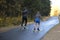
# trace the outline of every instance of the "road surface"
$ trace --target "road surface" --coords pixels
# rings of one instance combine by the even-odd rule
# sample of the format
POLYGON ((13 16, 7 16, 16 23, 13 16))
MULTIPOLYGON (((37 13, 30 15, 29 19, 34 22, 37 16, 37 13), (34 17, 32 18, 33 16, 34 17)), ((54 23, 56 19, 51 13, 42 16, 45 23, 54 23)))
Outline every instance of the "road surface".
POLYGON ((59 22, 58 17, 51 17, 45 21, 41 21, 40 30, 42 31, 37 32, 33 32, 33 27, 34 29, 33 25, 34 27, 34 23, 27 25, 27 29, 23 30, 24 31, 20 30, 20 28, 16 28, 3 33, 0 33, 0 40, 40 40, 44 37, 45 33, 46 35, 48 31, 54 27, 55 27, 55 24, 56 26, 59 22))

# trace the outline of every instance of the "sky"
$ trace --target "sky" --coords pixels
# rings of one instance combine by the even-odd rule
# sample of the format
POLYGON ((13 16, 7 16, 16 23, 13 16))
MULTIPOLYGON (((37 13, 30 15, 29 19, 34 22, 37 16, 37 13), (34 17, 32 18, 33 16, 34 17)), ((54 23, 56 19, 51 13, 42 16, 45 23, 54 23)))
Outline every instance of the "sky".
POLYGON ((55 6, 59 8, 60 6, 60 0, 51 0, 51 6, 55 6))
POLYGON ((57 10, 59 14, 60 12, 60 0, 50 0, 51 2, 51 15, 53 15, 54 11, 57 10))

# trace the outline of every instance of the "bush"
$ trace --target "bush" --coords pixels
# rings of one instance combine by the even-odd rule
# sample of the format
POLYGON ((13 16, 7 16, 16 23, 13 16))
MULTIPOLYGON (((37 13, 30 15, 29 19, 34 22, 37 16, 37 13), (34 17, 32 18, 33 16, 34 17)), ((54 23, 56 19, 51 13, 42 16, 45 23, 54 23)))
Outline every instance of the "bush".
POLYGON ((13 18, 9 17, 5 18, 7 19, 1 18, 0 19, 0 27, 10 26, 14 25, 12 26, 19 25, 21 24, 21 18, 19 17, 20 18, 16 17, 11 17, 13 18))

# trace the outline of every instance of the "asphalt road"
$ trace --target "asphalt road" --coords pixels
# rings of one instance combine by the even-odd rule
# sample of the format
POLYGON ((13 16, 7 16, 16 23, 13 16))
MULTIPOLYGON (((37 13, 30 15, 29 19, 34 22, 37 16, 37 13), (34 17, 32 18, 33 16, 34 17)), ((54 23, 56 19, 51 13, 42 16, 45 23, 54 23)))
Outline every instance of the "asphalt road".
POLYGON ((42 31, 37 32, 33 32, 34 24, 34 23, 27 25, 27 29, 23 30, 20 30, 20 28, 16 28, 3 33, 0 33, 0 40, 40 40, 46 35, 44 34, 48 34, 47 33, 51 28, 55 27, 55 24, 56 26, 59 22, 58 17, 51 17, 45 21, 41 21, 40 30, 42 31))

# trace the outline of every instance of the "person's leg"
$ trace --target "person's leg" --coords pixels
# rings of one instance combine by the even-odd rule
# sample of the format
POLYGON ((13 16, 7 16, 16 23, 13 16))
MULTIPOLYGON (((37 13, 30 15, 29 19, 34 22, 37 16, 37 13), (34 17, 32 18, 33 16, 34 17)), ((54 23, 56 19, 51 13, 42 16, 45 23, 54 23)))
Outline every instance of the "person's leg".
POLYGON ((21 26, 23 26, 24 21, 24 17, 22 17, 22 21, 21 26))
POLYGON ((27 16, 25 19, 25 26, 27 26, 27 16))
POLYGON ((36 33, 37 29, 37 21, 35 19, 34 23, 35 21, 34 26, 34 30, 36 33))
POLYGON ((37 30, 40 31, 39 26, 38 26, 37 30))
POLYGON ((37 30, 40 31, 39 26, 40 28, 40 22, 38 22, 37 30))
POLYGON ((36 30, 37 23, 35 21, 34 26, 34 30, 36 30))
POLYGON ((27 18, 25 16, 24 18, 24 29, 26 29, 27 22, 27 18))

